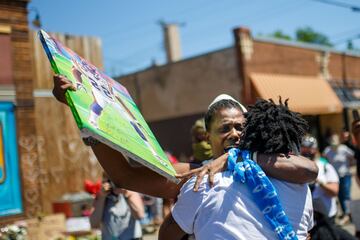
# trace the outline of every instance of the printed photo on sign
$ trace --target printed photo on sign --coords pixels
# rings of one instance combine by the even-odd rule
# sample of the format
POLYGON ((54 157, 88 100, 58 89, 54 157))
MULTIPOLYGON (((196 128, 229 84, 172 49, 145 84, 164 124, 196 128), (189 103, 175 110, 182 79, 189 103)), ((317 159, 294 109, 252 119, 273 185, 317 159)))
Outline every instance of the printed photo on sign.
POLYGON ((113 80, 92 64, 69 49, 43 31, 39 31, 39 35, 52 66, 55 73, 63 75, 71 81, 75 87, 77 91, 67 91, 66 98, 71 109, 78 126, 84 137, 91 136, 128 156, 171 180, 176 181, 175 175, 175 171, 168 159, 126 88, 119 83, 113 80))

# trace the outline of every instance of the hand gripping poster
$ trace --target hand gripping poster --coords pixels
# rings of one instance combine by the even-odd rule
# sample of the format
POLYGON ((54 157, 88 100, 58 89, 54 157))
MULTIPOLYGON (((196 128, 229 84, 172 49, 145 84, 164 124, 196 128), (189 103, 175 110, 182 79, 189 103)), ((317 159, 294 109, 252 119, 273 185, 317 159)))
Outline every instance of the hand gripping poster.
POLYGON ((124 86, 107 76, 103 72, 68 48, 42 30, 39 30, 39 37, 51 64, 53 71, 57 74, 63 75, 71 81, 76 88, 76 91, 67 90, 66 95, 66 99, 81 132, 82 137, 92 137, 122 153, 132 159, 142 164, 173 181, 177 181, 175 177, 175 171, 161 147, 140 112, 127 90, 124 86))

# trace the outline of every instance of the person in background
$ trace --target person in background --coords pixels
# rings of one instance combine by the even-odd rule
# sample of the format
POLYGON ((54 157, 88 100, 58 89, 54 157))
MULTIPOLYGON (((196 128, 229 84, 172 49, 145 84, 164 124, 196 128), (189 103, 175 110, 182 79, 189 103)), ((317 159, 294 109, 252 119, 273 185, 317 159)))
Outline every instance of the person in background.
POLYGON ((356 165, 357 161, 359 161, 360 159, 360 149, 356 146, 353 138, 351 133, 350 133, 348 129, 344 128, 343 129, 341 133, 340 138, 341 144, 343 144, 350 148, 350 149, 354 151, 354 158, 351 160, 355 160, 350 162, 350 166, 352 166, 356 165))
POLYGON ((152 233, 156 231, 163 221, 163 200, 162 198, 154 197, 147 195, 142 195, 142 197, 145 209, 145 215, 143 219, 141 219, 141 223, 143 228, 143 232, 146 233, 152 233))
POLYGON ((301 147, 301 155, 306 157, 315 161, 319 169, 318 176, 315 182, 310 185, 312 192, 313 201, 314 205, 313 205, 315 213, 318 213, 324 215, 330 219, 332 223, 335 223, 335 218, 337 210, 336 201, 336 197, 339 191, 339 178, 337 173, 333 166, 325 159, 321 157, 318 148, 318 144, 316 138, 310 135, 306 135, 303 139, 301 147))
POLYGON ((350 218, 350 214, 349 203, 350 205, 351 178, 350 165, 351 161, 354 161, 354 151, 345 145, 340 143, 339 135, 333 134, 330 138, 329 142, 330 146, 326 147, 323 153, 323 156, 326 157, 336 170, 339 177, 339 181, 340 183, 338 196, 341 208, 343 213, 340 220, 339 224, 344 224, 348 223, 351 219, 350 218))
POLYGON ((310 188, 312 192, 315 225, 314 226, 310 233, 311 239, 315 240, 319 239, 334 240, 338 239, 341 240, 357 240, 351 234, 335 224, 335 219, 337 212, 336 198, 339 191, 339 178, 333 166, 325 159, 321 157, 318 148, 318 144, 316 138, 310 135, 306 135, 302 140, 301 149, 301 154, 306 157, 315 161, 319 170, 318 177, 314 183, 310 184, 310 188))
POLYGON ((192 147, 193 155, 189 161, 193 163, 202 165, 203 162, 208 160, 212 158, 212 153, 211 146, 208 142, 206 138, 206 132, 204 120, 205 119, 201 118, 197 120, 196 120, 194 124, 191 129, 192 143, 192 147))
POLYGON ((138 240, 142 239, 142 231, 139 219, 144 218, 144 206, 141 197, 138 193, 120 188, 116 188, 106 175, 104 175, 102 187, 100 191, 95 197, 93 210, 90 216, 90 223, 92 228, 100 228, 102 237, 103 240, 138 240))
MULTIPOLYGON (((354 155, 356 162, 354 163, 356 166, 356 177, 355 179, 359 186, 360 186, 360 146, 357 146, 356 141, 348 130, 344 129, 342 132, 341 139, 343 144, 344 144, 354 151, 355 154, 354 155)), ((353 165, 352 163, 351 165, 353 165)))
MULTIPOLYGON (((359 117, 354 118, 354 119, 352 123, 352 132, 355 142, 354 140, 355 145, 359 150, 360 148, 360 121, 359 117)), ((357 169, 356 180, 360 188, 360 160, 358 157, 357 162, 357 169)), ((356 228, 356 235, 360 240, 360 229, 357 225, 356 228)), ((357 110, 353 110, 353 115, 359 115, 357 110), (357 114, 354 114, 355 113, 357 114)))

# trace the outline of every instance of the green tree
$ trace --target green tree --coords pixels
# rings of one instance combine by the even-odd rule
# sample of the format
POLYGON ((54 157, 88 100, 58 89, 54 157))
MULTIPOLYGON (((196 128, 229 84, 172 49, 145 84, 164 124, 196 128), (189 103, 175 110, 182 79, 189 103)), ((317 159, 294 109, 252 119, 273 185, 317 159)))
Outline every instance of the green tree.
POLYGON ((276 31, 269 35, 272 37, 280 39, 288 40, 292 40, 292 38, 288 35, 284 33, 280 30, 276 30, 276 31))
POLYGON ((325 35, 321 33, 317 32, 310 27, 305 27, 301 28, 298 28, 296 31, 296 40, 298 41, 310 43, 313 43, 321 45, 330 46, 330 47, 333 46, 328 37, 325 35))

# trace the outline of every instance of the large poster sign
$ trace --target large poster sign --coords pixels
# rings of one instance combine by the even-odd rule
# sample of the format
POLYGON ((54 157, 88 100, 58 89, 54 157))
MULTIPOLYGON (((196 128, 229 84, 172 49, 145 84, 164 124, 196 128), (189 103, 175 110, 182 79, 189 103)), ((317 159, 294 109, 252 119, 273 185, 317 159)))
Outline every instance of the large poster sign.
POLYGON ((53 69, 55 73, 65 75, 76 87, 77 91, 67 91, 66 98, 74 117, 83 137, 93 137, 115 149, 173 181, 178 180, 174 177, 175 171, 161 147, 144 119, 135 103, 126 89, 126 88, 106 75, 89 62, 82 58, 72 51, 50 36, 44 31, 40 31, 39 36, 53 69))
POLYGON ((20 184, 19 167, 16 139, 16 125, 14 113, 14 107, 12 103, 4 103, 0 102, 0 216, 7 216, 22 213, 22 205, 20 184))

